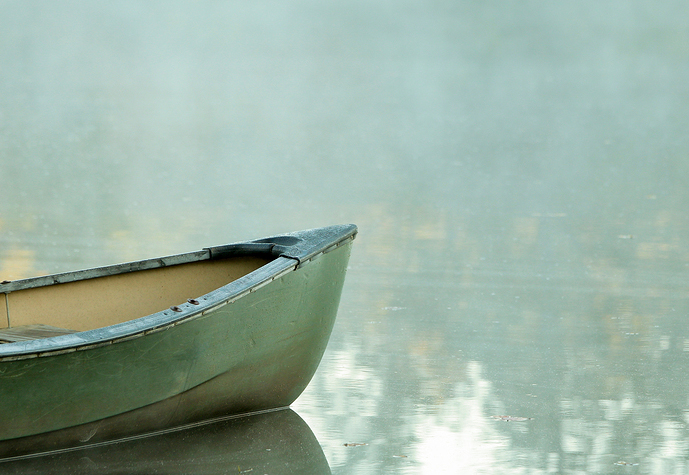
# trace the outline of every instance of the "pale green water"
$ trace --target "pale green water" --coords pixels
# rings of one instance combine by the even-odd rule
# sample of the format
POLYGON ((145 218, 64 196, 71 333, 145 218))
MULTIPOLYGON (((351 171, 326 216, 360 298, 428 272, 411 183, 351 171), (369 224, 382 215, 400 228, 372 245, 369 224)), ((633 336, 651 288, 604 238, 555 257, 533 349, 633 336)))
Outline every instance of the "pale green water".
POLYGON ((544 1, 468 2, 118 2, 110 6, 87 2, 0 2, 0 280, 75 269, 198 249, 205 246, 350 221, 360 226, 334 334, 316 378, 294 406, 319 441, 333 473, 601 473, 650 474, 689 473, 689 331, 686 324, 689 311, 689 3, 634 0, 562 4, 544 1), (491 416, 532 417, 510 423, 491 416))

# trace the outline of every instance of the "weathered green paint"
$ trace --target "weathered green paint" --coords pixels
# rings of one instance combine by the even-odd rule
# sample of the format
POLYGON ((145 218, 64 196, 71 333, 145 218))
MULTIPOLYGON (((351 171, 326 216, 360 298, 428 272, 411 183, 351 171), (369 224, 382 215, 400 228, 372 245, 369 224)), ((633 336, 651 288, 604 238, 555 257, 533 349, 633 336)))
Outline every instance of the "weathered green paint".
MULTIPOLYGON (((225 414, 249 412, 290 405, 304 389, 318 366, 334 323, 351 247, 350 239, 330 252, 317 256, 258 289, 198 317, 140 337, 72 352, 0 363, 0 441, 101 421, 138 421, 145 430, 147 420, 173 425, 225 414)), ((121 430, 110 423, 106 423, 112 435, 121 430)))

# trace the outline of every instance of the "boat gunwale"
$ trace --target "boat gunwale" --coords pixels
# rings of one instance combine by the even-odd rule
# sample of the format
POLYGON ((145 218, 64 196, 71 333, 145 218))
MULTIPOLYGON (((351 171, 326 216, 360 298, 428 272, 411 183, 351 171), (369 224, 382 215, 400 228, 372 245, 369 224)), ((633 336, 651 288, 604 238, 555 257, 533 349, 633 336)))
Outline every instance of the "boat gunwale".
POLYGON ((16 291, 92 279, 161 268, 203 261, 212 259, 208 248, 207 248, 200 251, 196 251, 156 258, 151 258, 143 260, 116 264, 93 268, 14 280, 1 282, 0 293, 8 294, 16 291))
POLYGON ((18 290, 158 268, 206 260, 222 259, 232 255, 265 256, 267 252, 277 257, 255 270, 210 292, 196 298, 197 304, 186 302, 177 306, 175 311, 171 308, 109 326, 47 338, 0 344, 0 362, 46 357, 92 349, 123 342, 166 330, 181 324, 204 316, 232 303, 289 273, 298 269, 315 259, 353 240, 358 232, 355 225, 345 225, 298 232, 261 240, 238 243, 176 255, 65 273, 13 281, 0 286, 0 293, 8 294, 18 290), (251 251, 256 243, 277 242, 286 237, 298 236, 307 243, 310 232, 321 239, 314 239, 306 249, 274 244, 267 248, 251 251), (324 243, 322 234, 323 229, 332 231, 324 243))

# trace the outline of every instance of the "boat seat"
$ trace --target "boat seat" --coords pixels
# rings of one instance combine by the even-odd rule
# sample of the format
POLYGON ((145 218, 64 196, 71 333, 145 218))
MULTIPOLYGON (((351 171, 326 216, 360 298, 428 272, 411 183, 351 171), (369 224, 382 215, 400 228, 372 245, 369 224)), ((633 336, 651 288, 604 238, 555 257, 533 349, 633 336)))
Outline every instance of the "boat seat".
POLYGON ((0 329, 0 344, 5 343, 9 343, 21 341, 40 339, 69 334, 78 332, 77 331, 40 324, 33 324, 29 325, 26 325, 0 329))

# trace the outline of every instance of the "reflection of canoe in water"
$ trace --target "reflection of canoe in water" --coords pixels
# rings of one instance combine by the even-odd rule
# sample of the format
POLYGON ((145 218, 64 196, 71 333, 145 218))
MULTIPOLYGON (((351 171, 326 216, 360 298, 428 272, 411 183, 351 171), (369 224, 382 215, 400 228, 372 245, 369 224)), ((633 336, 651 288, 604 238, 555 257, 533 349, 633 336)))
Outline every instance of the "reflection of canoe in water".
POLYGON ((41 444, 25 442, 20 438, 61 430, 60 446, 117 438, 134 427, 143 432, 221 416, 288 406, 305 389, 324 352, 336 314, 355 227, 350 225, 316 229, 253 241, 204 249, 197 252, 70 273, 0 283, 0 327, 0 359, 0 458, 58 445, 49 433, 41 444))
POLYGON ((121 474, 127 473, 150 474, 217 474, 236 473, 259 474, 310 474, 319 475, 331 473, 327 461, 317 440, 306 423, 291 408, 267 413, 241 417, 174 431, 165 431, 145 437, 137 437, 115 443, 94 444, 76 450, 51 453, 36 457, 0 462, 0 472, 44 475, 74 473, 121 474))

